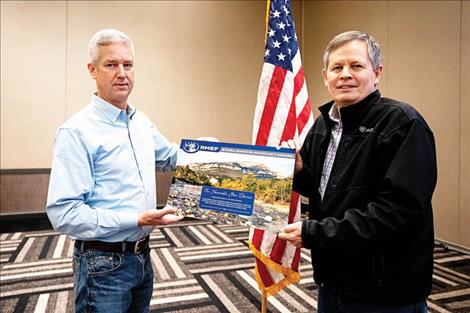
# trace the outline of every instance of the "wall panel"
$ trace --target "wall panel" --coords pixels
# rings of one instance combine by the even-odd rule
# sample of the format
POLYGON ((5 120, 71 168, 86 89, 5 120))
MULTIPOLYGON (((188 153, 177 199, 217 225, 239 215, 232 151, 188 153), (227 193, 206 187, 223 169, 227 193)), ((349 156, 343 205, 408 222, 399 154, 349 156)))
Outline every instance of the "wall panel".
POLYGON ((68 56, 67 69, 69 85, 67 96, 68 105, 67 114, 71 115, 88 101, 94 89, 86 69, 86 44, 96 30, 109 27, 121 29, 128 33, 135 42, 136 48, 135 86, 131 99, 132 103, 146 113, 168 139, 178 141, 182 138, 193 138, 201 136, 213 136, 225 141, 234 141, 247 143, 251 141, 252 121, 263 54, 265 2, 163 1, 122 1, 110 7, 109 1, 69 1, 68 6, 68 35, 67 46, 68 56))
POLYGON ((459 87, 460 23, 460 3, 456 1, 391 1, 389 15, 390 30, 389 35, 389 92, 390 96, 410 103, 423 114, 435 135, 439 170, 437 187, 433 199, 436 233, 439 238, 454 242, 459 241, 459 188, 455 187, 459 185, 459 134, 460 130, 459 107, 459 87))
MULTIPOLYGON (((99 29, 111 27, 122 29, 134 39, 136 46, 136 83, 130 99, 135 106, 145 112, 171 141, 202 136, 215 136, 222 141, 251 142, 252 120, 256 101, 259 78, 263 60, 265 1, 230 1, 226 2, 202 1, 119 1, 114 2, 104 1, 2 1, 2 113, 2 168, 31 168, 50 167, 52 144, 56 129, 63 121, 88 103, 95 88, 86 68, 88 39, 99 29)), ((296 2, 295 7, 300 9, 300 3, 296 2)))
POLYGON ((36 2, 22 1, 1 1, 2 19, 1 44, 1 168, 34 168, 49 167, 52 153, 51 148, 57 124, 64 119, 65 85, 65 47, 66 25, 66 4, 62 1, 36 2))
MULTIPOLYGON (((303 4, 303 22, 304 36, 303 59, 305 74, 311 102, 314 109, 331 99, 324 85, 321 71, 323 66, 322 61, 323 50, 334 36, 342 32, 350 30, 361 30, 370 32, 380 43, 385 56, 384 62, 385 68, 379 87, 382 94, 387 95, 388 60, 387 29, 387 10, 388 6, 386 1, 305 1, 303 4)), ((318 114, 317 110, 314 114, 318 114)))
MULTIPOLYGON (((50 169, 10 169, 10 170, 0 170, 0 215, 38 213, 44 213, 45 211, 50 173, 50 169)), ((173 173, 174 172, 164 172, 156 171, 157 187, 157 206, 165 206, 166 204, 173 173)))
POLYGON ((2 215, 9 214, 19 214, 41 212, 45 211, 50 170, 48 169, 26 169, 24 170, 2 170, 0 173, 0 211, 2 215))
POLYGON ((466 247, 470 247, 470 158, 470 71, 470 2, 463 0, 462 5, 461 44, 462 42, 460 57, 461 61, 460 68, 461 77, 460 84, 461 91, 460 108, 460 123, 461 127, 460 138, 460 164, 461 168, 460 173, 460 214, 459 218, 460 238, 459 243, 466 247))

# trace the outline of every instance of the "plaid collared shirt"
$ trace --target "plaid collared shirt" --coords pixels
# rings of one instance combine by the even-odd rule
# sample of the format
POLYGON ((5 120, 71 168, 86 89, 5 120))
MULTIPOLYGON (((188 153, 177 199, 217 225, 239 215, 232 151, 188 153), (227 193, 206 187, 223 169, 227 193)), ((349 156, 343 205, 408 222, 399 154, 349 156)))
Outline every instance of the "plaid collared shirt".
POLYGON ((324 162, 320 184, 318 189, 321 195, 322 200, 323 199, 326 188, 330 175, 334 162, 336 154, 338 148, 342 133, 343 127, 336 104, 334 104, 331 108, 329 112, 329 116, 333 124, 331 131, 331 135, 326 155, 324 162))

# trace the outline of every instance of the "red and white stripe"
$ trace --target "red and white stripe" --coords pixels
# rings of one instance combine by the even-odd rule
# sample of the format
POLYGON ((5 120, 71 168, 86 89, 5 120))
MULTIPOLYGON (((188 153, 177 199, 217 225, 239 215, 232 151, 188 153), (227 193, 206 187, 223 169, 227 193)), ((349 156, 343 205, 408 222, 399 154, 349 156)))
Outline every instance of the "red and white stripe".
MULTIPOLYGON (((292 72, 268 63, 264 63, 259 86, 257 104, 254 117, 253 136, 253 143, 257 145, 278 146, 285 141, 292 139, 300 147, 313 123, 313 118, 300 56, 299 50, 292 60, 292 72)), ((300 249, 285 241, 278 239, 275 233, 258 229, 250 229, 249 239, 256 249, 276 263, 297 272, 300 259, 300 249)), ((275 271, 269 268, 261 260, 256 258, 258 272, 265 288, 271 287, 285 278, 284 274, 275 271)), ((289 217, 289 224, 300 220, 300 196, 293 191, 291 201, 289 217)))

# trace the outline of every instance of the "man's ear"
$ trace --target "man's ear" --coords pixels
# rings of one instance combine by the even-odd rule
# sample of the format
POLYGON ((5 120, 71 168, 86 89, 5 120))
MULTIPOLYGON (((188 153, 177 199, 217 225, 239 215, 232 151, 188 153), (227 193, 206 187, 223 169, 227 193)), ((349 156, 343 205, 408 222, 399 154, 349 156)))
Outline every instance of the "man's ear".
POLYGON ((324 84, 327 88, 328 86, 327 75, 327 71, 326 69, 322 69, 322 75, 324 82, 324 84))
POLYGON ((374 85, 377 86, 381 78, 381 77, 383 70, 383 65, 379 65, 374 71, 375 75, 374 85))
POLYGON ((96 80, 96 68, 94 64, 90 63, 88 63, 87 66, 88 69, 90 74, 94 80, 95 78, 96 80))

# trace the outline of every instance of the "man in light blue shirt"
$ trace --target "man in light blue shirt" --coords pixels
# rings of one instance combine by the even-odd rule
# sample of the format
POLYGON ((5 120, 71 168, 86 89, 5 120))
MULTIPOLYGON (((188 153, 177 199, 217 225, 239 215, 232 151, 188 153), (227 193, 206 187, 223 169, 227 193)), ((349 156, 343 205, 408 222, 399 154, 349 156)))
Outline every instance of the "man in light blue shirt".
POLYGON ((86 107, 71 117, 58 129, 54 145, 54 157, 51 173, 47 203, 47 213, 54 229, 75 239, 74 262, 75 286, 75 312, 148 312, 153 289, 153 272, 148 248, 149 237, 154 225, 163 225, 178 222, 182 217, 176 217, 174 208, 168 207, 156 211, 156 192, 155 169, 174 170, 178 146, 171 143, 161 135, 153 123, 141 112, 128 103, 128 97, 132 90, 134 81, 134 47, 130 38, 122 32, 110 28, 98 32, 91 39, 89 45, 90 61, 87 68, 96 82, 97 92, 86 107))

